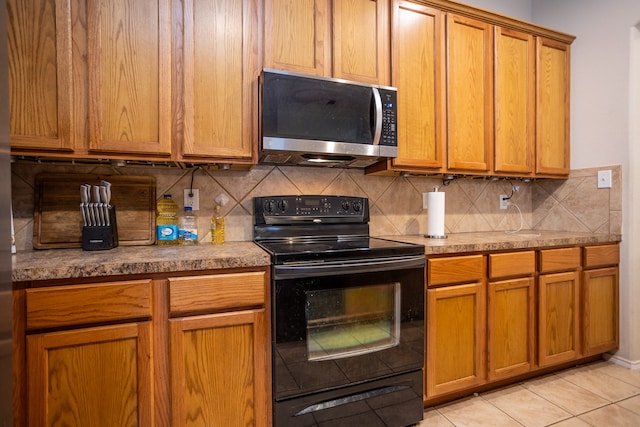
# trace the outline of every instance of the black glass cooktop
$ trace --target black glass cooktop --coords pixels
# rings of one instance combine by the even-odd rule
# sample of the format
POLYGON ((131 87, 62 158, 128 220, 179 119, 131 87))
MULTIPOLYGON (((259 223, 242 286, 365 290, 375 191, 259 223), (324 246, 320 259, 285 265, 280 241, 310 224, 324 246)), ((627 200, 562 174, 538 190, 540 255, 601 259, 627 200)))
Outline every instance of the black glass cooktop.
POLYGON ((273 263, 278 264, 320 261, 332 261, 344 259, 379 258, 424 254, 424 246, 379 238, 367 237, 353 237, 348 239, 337 238, 315 239, 296 241, 261 241, 255 242, 271 254, 273 263))

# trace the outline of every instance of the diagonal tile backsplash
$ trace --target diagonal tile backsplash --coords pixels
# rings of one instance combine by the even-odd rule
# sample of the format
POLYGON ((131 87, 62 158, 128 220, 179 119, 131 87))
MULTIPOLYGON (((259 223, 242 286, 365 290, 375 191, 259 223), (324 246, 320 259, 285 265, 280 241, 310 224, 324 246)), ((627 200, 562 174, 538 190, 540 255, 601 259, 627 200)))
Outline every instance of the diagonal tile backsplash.
POLYGON ((12 166, 12 199, 18 250, 32 250, 35 176, 40 173, 87 173, 155 176, 157 185, 157 197, 161 198, 163 193, 171 193, 179 206, 183 207, 183 190, 192 187, 200 190, 200 209, 197 213, 201 241, 210 241, 209 222, 214 210, 214 199, 223 192, 231 201, 221 209, 225 219, 225 233, 227 241, 250 241, 253 237, 253 197, 286 194, 327 194, 361 196, 369 198, 371 209, 370 231, 372 235, 400 235, 425 234, 428 211, 422 208, 422 193, 431 191, 437 186, 446 193, 445 214, 445 229, 447 233, 533 229, 622 233, 621 166, 593 168, 572 171, 567 180, 541 180, 530 182, 518 180, 493 180, 482 178, 461 178, 444 185, 440 177, 384 177, 364 175, 362 170, 302 167, 281 167, 258 165, 247 171, 219 171, 158 166, 112 168, 107 165, 58 165, 15 162, 12 166), (611 169, 613 173, 613 189, 597 189, 597 170, 611 169), (499 210, 499 194, 511 195, 514 184, 520 190, 513 193, 508 210, 499 210))

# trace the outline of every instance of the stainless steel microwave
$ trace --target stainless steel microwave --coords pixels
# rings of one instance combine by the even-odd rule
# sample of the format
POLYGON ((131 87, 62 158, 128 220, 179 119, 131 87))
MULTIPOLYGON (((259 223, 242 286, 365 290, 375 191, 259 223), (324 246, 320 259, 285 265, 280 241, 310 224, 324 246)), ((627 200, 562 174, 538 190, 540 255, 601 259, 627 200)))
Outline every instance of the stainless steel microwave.
POLYGON ((334 167, 366 167, 382 159, 397 156, 397 88, 380 86, 343 80, 265 69, 260 76, 260 117, 261 133, 260 162, 272 164, 329 166, 334 167))

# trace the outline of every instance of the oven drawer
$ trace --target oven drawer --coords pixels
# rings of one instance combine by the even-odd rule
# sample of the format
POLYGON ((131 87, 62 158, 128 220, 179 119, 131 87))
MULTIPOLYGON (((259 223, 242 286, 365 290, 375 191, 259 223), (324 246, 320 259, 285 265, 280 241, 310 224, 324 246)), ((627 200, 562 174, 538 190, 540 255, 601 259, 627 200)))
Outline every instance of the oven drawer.
POLYGON ((171 278, 169 280, 169 310, 172 315, 185 313, 219 311, 259 306, 263 306, 265 302, 266 272, 254 272, 171 278))
POLYGON ((483 255, 471 255, 467 256, 460 256, 428 259, 428 286, 473 282, 483 279, 485 264, 483 255))

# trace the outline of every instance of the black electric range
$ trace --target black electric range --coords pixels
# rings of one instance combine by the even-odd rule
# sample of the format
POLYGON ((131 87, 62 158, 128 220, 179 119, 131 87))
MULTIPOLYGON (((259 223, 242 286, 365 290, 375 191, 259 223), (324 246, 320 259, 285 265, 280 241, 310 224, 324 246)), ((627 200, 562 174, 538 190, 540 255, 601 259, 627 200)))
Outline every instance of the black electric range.
POLYGON ((369 206, 367 198, 338 196, 304 195, 306 196, 280 196, 258 197, 254 199, 254 241, 271 254, 273 264, 328 261, 343 259, 364 259, 406 256, 424 254, 424 246, 369 236, 369 206))

